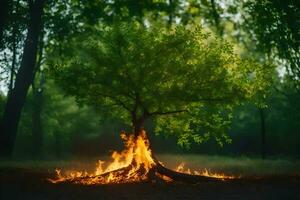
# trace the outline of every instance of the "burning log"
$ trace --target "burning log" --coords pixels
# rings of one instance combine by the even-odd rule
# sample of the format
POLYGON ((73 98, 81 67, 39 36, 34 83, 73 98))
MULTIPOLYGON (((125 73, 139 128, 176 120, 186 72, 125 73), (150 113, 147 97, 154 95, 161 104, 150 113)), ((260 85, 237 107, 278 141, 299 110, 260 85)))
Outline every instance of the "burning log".
POLYGON ((219 179, 231 179, 235 177, 230 176, 211 174, 207 172, 201 173, 196 171, 193 175, 190 170, 184 171, 182 165, 174 171, 163 166, 153 155, 149 146, 150 146, 144 129, 136 138, 132 135, 127 135, 123 132, 121 135, 126 147, 122 152, 113 152, 112 157, 113 161, 104 168, 103 166, 104 162, 103 161, 99 161, 95 172, 91 174, 84 172, 77 171, 62 175, 60 170, 56 170, 57 177, 54 179, 47 179, 53 183, 67 182, 79 184, 88 184, 86 185, 97 184, 122 183, 135 182, 152 181, 150 182, 163 181, 168 182, 173 181, 177 182, 192 183, 215 181, 219 179))

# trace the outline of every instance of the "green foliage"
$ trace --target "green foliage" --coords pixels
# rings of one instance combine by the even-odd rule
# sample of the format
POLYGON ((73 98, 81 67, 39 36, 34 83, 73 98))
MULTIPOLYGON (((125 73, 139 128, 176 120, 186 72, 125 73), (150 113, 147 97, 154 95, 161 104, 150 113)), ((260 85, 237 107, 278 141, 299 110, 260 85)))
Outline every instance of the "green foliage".
POLYGON ((156 133, 160 134, 161 133, 169 135, 176 135, 178 138, 178 144, 185 147, 190 148, 191 144, 190 142, 192 141, 198 144, 205 142, 207 142, 210 138, 214 138, 219 145, 223 147, 223 143, 231 143, 231 139, 228 137, 227 132, 229 127, 231 123, 232 116, 231 115, 231 108, 226 108, 222 105, 213 105, 197 104, 199 105, 189 107, 189 112, 174 116, 170 117, 162 116, 156 119, 156 133))
POLYGON ((2 85, 0 89, 2 90, 4 83, 6 87, 9 86, 10 79, 11 73, 16 73, 19 67, 21 59, 23 47, 24 42, 26 37, 25 35, 28 22, 28 12, 27 14, 28 9, 27 2, 20 0, 14 0, 10 2, 6 25, 2 28, 4 28, 3 34, 1 39, 0 37, 0 81, 2 85), (14 65, 14 70, 12 70, 12 65, 14 65))
MULTIPOLYGON (((101 118, 98 113, 94 112, 90 107, 86 106, 79 107, 72 97, 67 97, 57 86, 52 79, 48 79, 45 84, 43 95, 43 108, 41 114, 43 145, 44 156, 47 157, 55 155, 58 157, 63 156, 69 153, 75 140, 79 138, 97 137, 100 133, 100 122, 101 118)), ((23 110, 17 136, 15 152, 15 157, 26 156, 36 150, 36 146, 32 146, 32 140, 34 136, 32 133, 32 125, 33 127, 32 115, 34 111, 34 103, 32 89, 28 95, 26 103, 23 110)))
POLYGON ((270 56, 273 61, 275 57, 279 63, 285 67, 288 75, 291 76, 299 90, 300 66, 300 5, 299 1, 289 0, 284 1, 266 0, 262 0, 256 1, 252 0, 248 0, 243 3, 243 9, 242 13, 243 19, 241 27, 249 34, 252 41, 255 41, 256 45, 255 51, 261 52, 270 56))
MULTIPOLYGON (((39 36, 44 36, 39 45, 46 53, 41 60, 43 70, 47 68, 44 61, 54 69, 55 78, 68 94, 75 96, 78 103, 93 105, 100 113, 95 114, 89 107, 74 105, 74 98, 66 98, 48 76, 42 104, 42 122, 46 148, 57 139, 62 140, 61 146, 71 146, 74 137, 93 137, 99 133, 99 119, 108 119, 112 122, 121 120, 130 124, 132 120, 132 112, 135 107, 138 118, 148 113, 147 118, 153 117, 157 134, 178 136, 178 144, 193 148, 190 142, 202 143, 213 137, 222 147, 224 142, 230 143, 227 133, 233 117, 240 119, 235 121, 231 136, 235 143, 232 152, 256 152, 259 147, 259 131, 260 123, 257 111, 257 106, 265 108, 266 117, 267 143, 278 152, 298 152, 299 108, 299 98, 293 84, 299 82, 299 45, 300 37, 299 2, 292 0, 255 0, 233 1, 205 0, 170 0, 136 1, 133 5, 132 0, 59 0, 46 2, 43 18, 43 29, 39 36), (276 81, 272 80, 273 65, 260 65, 252 60, 262 63, 267 60, 287 69, 283 77, 275 76, 276 81), (223 41, 207 33, 204 29, 214 30, 216 34, 234 42, 238 49, 223 41), (268 96, 266 90, 271 83, 274 89, 268 96), (127 22, 137 20, 141 25, 134 23, 114 23, 118 21, 127 22), (241 57, 254 59, 242 60, 232 52, 238 53, 241 57), (251 103, 237 107, 234 106, 247 101, 251 103), (201 22, 204 28, 192 26, 201 22), (244 142, 251 147, 246 150, 244 142), (171 30, 158 26, 172 27, 171 30)), ((7 96, 4 87, 9 86, 10 77, 13 86, 20 63, 29 20, 29 1, 21 0, 12 0, 9 4, 9 13, 0 44, 0 80, 1 84, 0 105, 0 114, 2 114, 7 96)), ((19 128, 21 143, 32 145, 32 113, 35 109, 32 94, 30 91, 19 128)), ((216 152, 214 144, 200 145, 212 152, 216 152)))
MULTIPOLYGON (((172 124, 168 130, 173 129, 170 133, 177 132, 180 136, 179 144, 188 145, 190 141, 201 142, 206 140, 212 134, 220 144, 224 141, 230 141, 225 135, 225 131, 228 126, 232 106, 247 100, 254 100, 257 94, 263 93, 268 85, 269 75, 272 68, 260 65, 250 60, 242 60, 234 53, 230 44, 212 37, 202 31, 201 27, 187 28, 178 26, 171 30, 155 26, 147 28, 137 23, 123 23, 108 27, 99 27, 85 36, 70 39, 65 55, 52 55, 53 59, 48 65, 54 66, 53 71, 58 82, 67 93, 75 96, 78 102, 93 105, 100 109, 104 108, 115 117, 121 118, 128 123, 132 120, 132 114, 134 110, 139 117, 148 116, 146 117, 164 116, 158 120, 157 125, 165 126, 172 124), (170 119, 166 116, 174 117, 170 119)), ((166 129, 160 128, 158 132, 166 129)))

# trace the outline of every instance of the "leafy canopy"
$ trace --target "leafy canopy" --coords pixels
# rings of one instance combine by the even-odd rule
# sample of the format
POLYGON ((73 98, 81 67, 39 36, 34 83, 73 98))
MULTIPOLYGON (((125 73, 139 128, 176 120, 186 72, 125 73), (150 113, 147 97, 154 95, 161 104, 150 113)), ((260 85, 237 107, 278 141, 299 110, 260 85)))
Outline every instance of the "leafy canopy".
POLYGON ((285 67, 287 75, 294 80, 295 88, 300 92, 300 24, 300 1, 288 0, 283 1, 265 0, 261 0, 257 1, 253 0, 248 0, 241 3, 243 11, 241 12, 242 17, 241 28, 250 35, 251 41, 254 41, 257 48, 255 50, 269 55, 272 60, 279 62, 279 64, 285 67))
POLYGON ((233 106, 247 100, 254 100, 258 94, 263 94, 265 89, 268 85, 269 73, 269 68, 249 60, 242 60, 235 54, 231 45, 225 42, 212 37, 199 26, 187 28, 179 25, 170 30, 159 26, 154 26, 147 27, 134 23, 123 23, 108 27, 97 27, 84 35, 70 39, 68 46, 64 49, 64 53, 59 55, 53 52, 52 59, 49 63, 53 68, 56 79, 67 93, 75 96, 78 102, 92 105, 128 123, 135 119, 147 119, 153 116, 156 121, 156 133, 166 132, 178 135, 180 144, 189 145, 191 141, 200 143, 206 140, 213 135, 221 145, 223 140, 230 141, 225 133, 230 121, 230 111, 233 106))

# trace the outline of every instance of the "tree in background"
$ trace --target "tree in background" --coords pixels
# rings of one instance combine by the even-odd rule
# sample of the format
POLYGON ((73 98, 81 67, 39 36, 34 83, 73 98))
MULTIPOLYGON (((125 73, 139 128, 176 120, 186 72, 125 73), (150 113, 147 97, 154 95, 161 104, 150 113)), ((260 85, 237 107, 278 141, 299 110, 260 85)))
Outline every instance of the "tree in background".
POLYGON ((0 127, 1 131, 0 142, 0 152, 2 157, 11 157, 13 149, 15 138, 17 133, 17 129, 23 106, 26 98, 27 92, 34 78, 34 72, 36 63, 36 59, 38 46, 39 35, 41 31, 42 25, 42 16, 44 5, 44 0, 37 0, 33 2, 30 0, 29 6, 30 20, 28 26, 28 30, 27 36, 24 47, 21 64, 17 74, 14 88, 11 93, 8 97, 6 105, 1 122, 0 127))
MULTIPOLYGON (((267 62, 272 62, 281 72, 281 81, 273 82, 271 87, 276 88, 272 93, 276 92, 287 79, 293 79, 295 84, 294 89, 299 90, 299 52, 300 36, 298 31, 300 26, 299 16, 300 16, 299 3, 295 1, 260 0, 260 1, 247 0, 245 1, 238 1, 228 2, 225 12, 228 17, 228 20, 232 22, 234 28, 232 33, 236 38, 237 43, 241 43, 244 49, 243 54, 244 57, 251 57, 262 63, 267 62), (286 78, 287 75, 291 78, 286 78)), ((262 158, 265 158, 266 150, 266 135, 269 127, 267 123, 272 123, 271 121, 267 121, 269 111, 268 105, 266 106, 258 106, 258 112, 260 117, 261 147, 261 152, 262 158)), ((273 98, 277 95, 270 95, 265 97, 265 101, 268 101, 271 106, 269 98, 273 98)), ((281 95, 283 91, 279 91, 278 95, 281 95)), ((274 77, 279 75, 274 73, 274 77)))
POLYGON ((1 80, 3 85, 7 85, 7 91, 8 95, 11 94, 14 84, 16 74, 19 68, 21 58, 22 54, 22 49, 26 36, 26 26, 28 18, 27 8, 22 1, 19 0, 15 1, 11 1, 8 9, 9 13, 6 19, 7 23, 5 24, 2 36, 2 43, 0 48, 0 52, 1 80))
POLYGON ((255 1, 249 0, 242 3, 240 12, 242 19, 240 26, 250 36, 251 40, 255 41, 255 51, 264 53, 267 56, 271 58, 280 65, 285 67, 287 75, 293 79, 295 83, 295 87, 299 92, 300 68, 300 31, 299 33, 300 25, 300 2, 292 0, 282 1, 284 0, 263 0, 255 1))

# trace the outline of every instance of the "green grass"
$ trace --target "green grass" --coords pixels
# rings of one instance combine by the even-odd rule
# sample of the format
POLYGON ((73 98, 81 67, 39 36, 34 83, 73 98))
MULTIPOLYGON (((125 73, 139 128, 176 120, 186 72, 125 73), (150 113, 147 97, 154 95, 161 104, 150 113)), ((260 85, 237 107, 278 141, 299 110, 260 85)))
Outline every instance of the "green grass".
MULTIPOLYGON (((200 171, 206 169, 212 172, 216 172, 234 175, 249 176, 263 176, 276 175, 283 176, 281 175, 300 176, 300 160, 270 159, 262 160, 258 158, 240 157, 211 156, 203 155, 184 155, 162 154, 158 156, 159 160, 163 162, 166 166, 172 169, 175 169, 177 165, 184 161, 185 167, 194 170, 198 170, 200 171)), ((100 157, 102 158, 84 159, 76 160, 76 159, 60 161, 40 161, 24 160, 4 161, 0 161, 0 168, 15 168, 30 169, 38 171, 47 171, 52 172, 56 169, 70 170, 77 169, 90 171, 94 170, 98 159, 104 160, 108 160, 108 157, 100 157)))
POLYGON ((240 157, 211 156, 201 155, 166 155, 168 154, 158 156, 161 161, 168 167, 173 169, 181 162, 185 162, 185 166, 193 170, 201 170, 208 169, 212 172, 218 172, 237 175, 248 176, 259 176, 266 175, 264 176, 273 175, 300 175, 300 160, 292 160, 276 159, 272 160, 268 159, 264 160, 258 158, 240 157))

